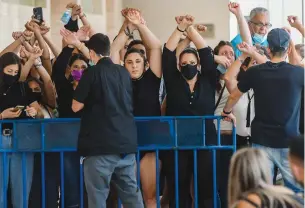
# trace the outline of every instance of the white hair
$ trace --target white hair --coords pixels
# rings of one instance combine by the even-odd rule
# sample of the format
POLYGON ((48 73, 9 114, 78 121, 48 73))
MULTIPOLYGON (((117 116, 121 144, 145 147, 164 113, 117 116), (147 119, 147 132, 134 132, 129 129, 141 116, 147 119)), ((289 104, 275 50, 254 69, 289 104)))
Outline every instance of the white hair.
POLYGON ((252 9, 249 16, 249 20, 251 20, 258 14, 265 14, 269 15, 269 13, 268 9, 261 7, 257 7, 253 9, 252 9))

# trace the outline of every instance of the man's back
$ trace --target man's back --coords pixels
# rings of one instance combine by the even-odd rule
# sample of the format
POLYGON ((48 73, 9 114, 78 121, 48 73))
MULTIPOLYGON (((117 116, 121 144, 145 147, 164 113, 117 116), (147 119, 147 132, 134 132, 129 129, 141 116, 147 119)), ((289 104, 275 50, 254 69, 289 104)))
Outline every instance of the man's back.
POLYGON ((267 62, 267 63, 250 68, 245 79, 241 81, 238 85, 240 89, 253 88, 255 99, 255 117, 251 126, 252 135, 254 142, 265 146, 277 148, 286 148, 288 144, 288 139, 289 137, 298 135, 299 120, 300 110, 301 92, 304 85, 304 69, 289 64, 285 62, 275 63, 267 62))
MULTIPOLYGON (((132 84, 129 74, 125 68, 119 65, 113 64, 109 58, 103 58, 98 62, 96 66, 90 67, 84 74, 81 81, 90 83, 90 90, 85 101, 85 106, 82 119, 78 147, 81 154, 85 156, 88 155, 113 154, 122 154, 136 152, 137 144, 136 126, 134 121, 132 103, 132 84)), ((76 100, 82 100, 82 91, 86 92, 81 82, 76 92, 76 100)))

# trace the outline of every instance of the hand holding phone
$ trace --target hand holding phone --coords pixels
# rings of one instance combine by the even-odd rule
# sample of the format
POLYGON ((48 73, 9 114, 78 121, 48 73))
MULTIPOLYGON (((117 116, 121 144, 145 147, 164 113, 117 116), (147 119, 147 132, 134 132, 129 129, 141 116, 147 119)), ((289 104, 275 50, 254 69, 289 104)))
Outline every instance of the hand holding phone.
POLYGON ((40 25, 42 24, 43 20, 43 14, 42 7, 37 7, 33 9, 33 13, 34 19, 38 21, 37 23, 40 25))
POLYGON ((26 106, 21 106, 17 105, 13 110, 13 112, 17 112, 18 110, 22 111, 25 107, 26 106))

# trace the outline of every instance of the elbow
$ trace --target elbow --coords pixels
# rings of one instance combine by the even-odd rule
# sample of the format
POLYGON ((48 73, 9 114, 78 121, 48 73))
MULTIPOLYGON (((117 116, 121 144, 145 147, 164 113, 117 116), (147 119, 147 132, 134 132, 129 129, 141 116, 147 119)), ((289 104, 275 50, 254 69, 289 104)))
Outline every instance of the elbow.
POLYGON ((80 107, 76 106, 78 105, 73 104, 72 106, 72 110, 75 114, 76 113, 81 110, 80 107))
POLYGON ((226 73, 223 78, 226 84, 227 83, 231 83, 232 81, 232 77, 228 76, 227 73, 226 73))

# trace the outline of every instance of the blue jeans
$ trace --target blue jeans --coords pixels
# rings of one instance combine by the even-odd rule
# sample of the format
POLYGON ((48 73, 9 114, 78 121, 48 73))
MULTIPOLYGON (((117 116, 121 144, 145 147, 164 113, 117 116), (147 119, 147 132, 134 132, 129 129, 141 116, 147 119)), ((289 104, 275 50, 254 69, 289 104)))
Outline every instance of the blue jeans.
POLYGON ((141 192, 137 184, 135 170, 136 163, 135 154, 129 154, 122 158, 120 155, 108 155, 92 156, 85 158, 84 163, 84 175, 86 188, 88 195, 88 200, 89 208, 106 208, 106 200, 109 194, 110 182, 111 181, 117 190, 118 195, 122 202, 124 208, 144 208, 141 192))
POLYGON ((80 157, 78 153, 76 152, 68 152, 64 153, 64 193, 65 194, 61 193, 61 197, 64 198, 65 202, 65 208, 75 208, 80 206, 80 157))
MULTIPOLYGON (((4 207, 4 201, 7 201, 7 197, 5 198, 3 197, 7 195, 3 191, 8 189, 8 181, 10 181, 12 202, 14 208, 19 208, 28 207, 29 195, 31 187, 33 171, 34 155, 33 153, 7 153, 5 158, 3 153, 0 153, 0 207, 4 207), (23 172, 22 162, 24 159, 24 168, 25 172, 23 172), (25 187, 23 187, 23 178, 25 182, 25 187), (23 177, 25 174, 25 178, 23 177)), ((0 149, 10 149, 12 145, 12 136, 1 136, 2 140, 0 144, 0 149)))
POLYGON ((290 189, 297 193, 299 192, 303 192, 304 191, 296 182, 292 174, 288 158, 289 150, 288 148, 272 148, 256 144, 251 145, 255 148, 263 149, 267 154, 270 161, 270 167, 272 170, 273 175, 274 173, 274 166, 277 166, 281 173, 284 181, 285 186, 290 189))

